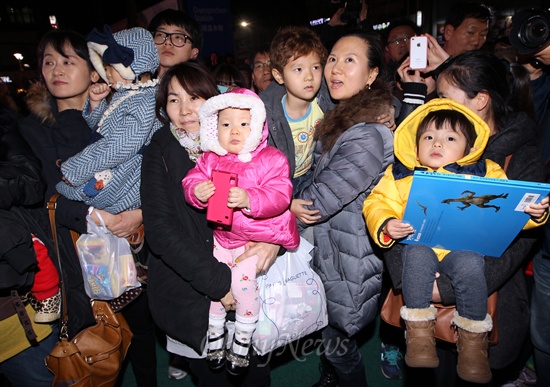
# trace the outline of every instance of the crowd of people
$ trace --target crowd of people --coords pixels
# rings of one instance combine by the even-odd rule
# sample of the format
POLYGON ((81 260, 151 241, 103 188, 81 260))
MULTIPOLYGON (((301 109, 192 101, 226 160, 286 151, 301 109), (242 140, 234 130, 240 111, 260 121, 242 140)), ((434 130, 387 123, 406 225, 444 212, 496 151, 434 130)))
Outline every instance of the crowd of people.
POLYGON ((134 335, 127 357, 138 386, 157 387, 156 332, 162 332, 170 358, 168 377, 181 380, 189 373, 198 386, 270 386, 269 356, 259 356, 250 343, 259 315, 257 275, 267 273, 275 260, 307 239, 314 247, 311 264, 322 281, 326 294, 328 325, 320 330, 320 379, 314 386, 366 386, 369 379, 356 335, 376 322, 389 288, 403 293, 405 331, 380 321, 380 367, 386 379, 406 379, 421 385, 449 386, 474 384, 504 386, 530 374, 539 386, 550 386, 549 288, 550 254, 549 197, 525 207, 529 222, 499 258, 465 250, 450 250, 400 243, 415 230, 402 219, 414 169, 538 182, 549 182, 550 138, 547 106, 550 100, 550 40, 533 44, 517 37, 527 17, 541 17, 550 30, 550 14, 543 10, 520 11, 513 18, 511 36, 487 42, 495 10, 478 2, 460 2, 453 7, 443 29, 443 44, 408 19, 394 19, 384 31, 373 31, 364 1, 356 24, 340 20, 344 10, 340 8, 320 31, 307 26, 281 26, 270 43, 250 53, 248 70, 212 57, 210 63, 201 60, 203 35, 200 25, 184 11, 165 9, 153 17, 147 29, 136 27, 114 32, 107 26, 86 36, 70 30, 52 30, 43 36, 37 48, 41 79, 30 87, 26 99, 28 115, 21 114, 7 93, 0 93, 0 160, 2 250, 0 263, 0 375, 13 386, 51 386, 53 377, 43 360, 57 342, 60 305, 59 281, 65 284, 69 339, 95 322, 72 234, 86 234, 88 217, 122 239, 144 231, 145 238, 134 252, 135 264, 146 271, 140 291, 121 311, 134 335), (238 185, 230 188, 226 200, 233 217, 232 229, 213 227, 205 212, 217 190, 211 178, 215 169, 238 174, 238 185), (431 304, 456 305, 457 346, 434 339, 437 311, 431 304), (425 69, 411 69, 409 54, 411 36, 426 36, 428 64, 425 69), (61 270, 58 266, 45 204, 59 192, 56 212, 61 270), (498 302, 493 319, 487 312, 487 297, 496 292, 498 302), (498 343, 489 345, 488 333, 498 325, 498 343))

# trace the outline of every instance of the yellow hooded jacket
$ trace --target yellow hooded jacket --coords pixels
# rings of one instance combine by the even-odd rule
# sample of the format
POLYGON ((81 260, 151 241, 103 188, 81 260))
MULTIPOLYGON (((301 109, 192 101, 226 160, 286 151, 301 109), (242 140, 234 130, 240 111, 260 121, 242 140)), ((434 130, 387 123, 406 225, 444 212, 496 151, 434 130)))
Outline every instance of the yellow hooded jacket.
MULTIPOLYGON (((381 231, 390 219, 402 219, 407 201, 415 168, 432 172, 432 169, 419 164, 415 150, 417 128, 426 115, 432 111, 444 109, 449 110, 456 110, 464 114, 474 125, 477 135, 473 146, 474 150, 457 161, 439 168, 436 172, 445 173, 456 173, 506 179, 506 174, 498 164, 490 160, 480 160, 490 136, 490 130, 486 123, 475 113, 463 105, 446 98, 437 98, 414 110, 402 123, 395 132, 394 145, 395 163, 387 168, 384 175, 366 199, 363 205, 363 214, 366 221, 368 231, 374 240, 380 247, 389 248, 396 242, 381 231)), ((450 251, 437 248, 433 248, 440 261, 450 251)), ((541 225, 529 220, 524 229, 541 225)))

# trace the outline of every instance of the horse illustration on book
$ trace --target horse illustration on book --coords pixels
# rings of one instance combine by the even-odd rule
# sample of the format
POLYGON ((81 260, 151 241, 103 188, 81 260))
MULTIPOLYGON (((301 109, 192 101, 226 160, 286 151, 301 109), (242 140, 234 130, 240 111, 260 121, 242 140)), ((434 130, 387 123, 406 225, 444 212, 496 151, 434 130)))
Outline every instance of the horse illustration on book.
POLYGON ((494 200, 500 198, 506 199, 508 197, 508 193, 498 195, 490 194, 483 195, 479 196, 475 196, 475 192, 467 190, 462 192, 463 197, 452 199, 444 199, 441 203, 449 204, 452 202, 457 202, 465 205, 461 207, 456 207, 460 210, 464 210, 472 205, 474 205, 480 208, 494 208, 496 213, 500 210, 500 206, 486 204, 494 200))

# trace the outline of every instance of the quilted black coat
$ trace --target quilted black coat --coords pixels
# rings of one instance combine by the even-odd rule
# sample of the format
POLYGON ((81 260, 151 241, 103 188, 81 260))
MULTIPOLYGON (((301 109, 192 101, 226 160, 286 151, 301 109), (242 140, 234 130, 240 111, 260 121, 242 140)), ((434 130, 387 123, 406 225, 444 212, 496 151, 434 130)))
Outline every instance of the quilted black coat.
POLYGON ((201 354, 208 325, 208 313, 211 299, 220 300, 231 288, 231 273, 228 266, 217 261, 213 254, 213 237, 211 228, 207 224, 205 211, 196 209, 185 201, 181 182, 188 170, 194 167, 186 151, 179 143, 166 125, 155 133, 150 144, 144 154, 142 165, 142 183, 141 188, 142 210, 146 239, 154 256, 149 259, 148 280, 148 294, 151 311, 156 324, 169 336, 189 346, 201 354))

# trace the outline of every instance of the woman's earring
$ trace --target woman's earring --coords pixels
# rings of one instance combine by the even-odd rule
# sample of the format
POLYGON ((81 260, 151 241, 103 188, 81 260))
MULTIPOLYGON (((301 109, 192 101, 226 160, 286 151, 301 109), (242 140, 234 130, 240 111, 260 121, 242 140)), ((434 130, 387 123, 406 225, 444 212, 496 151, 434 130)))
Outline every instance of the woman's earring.
POLYGON ((371 85, 369 84, 367 84, 368 91, 369 90, 371 89, 371 85))

